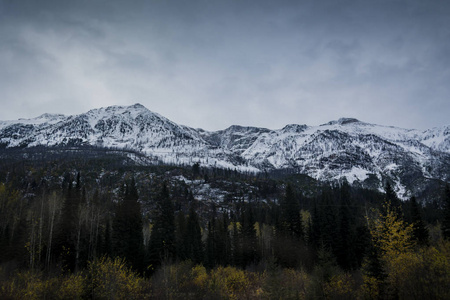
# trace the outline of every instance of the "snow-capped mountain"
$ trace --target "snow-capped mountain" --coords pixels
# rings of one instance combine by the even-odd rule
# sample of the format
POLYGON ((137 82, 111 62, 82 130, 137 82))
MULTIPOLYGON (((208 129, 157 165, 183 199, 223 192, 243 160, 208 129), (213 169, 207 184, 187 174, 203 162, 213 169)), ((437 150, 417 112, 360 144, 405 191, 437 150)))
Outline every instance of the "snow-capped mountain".
POLYGON ((379 189, 387 178, 391 180, 399 196, 408 197, 423 189, 427 182, 437 180, 446 181, 450 180, 450 126, 435 128, 424 131, 396 128, 365 123, 356 119, 344 118, 318 126, 312 126, 292 124, 278 130, 252 127, 232 126, 224 130, 211 132, 179 125, 139 104, 131 106, 113 106, 92 110, 84 114, 72 116, 45 114, 33 119, 22 119, 15 121, 0 121, 0 145, 9 148, 17 147, 91 145, 95 146, 133 149, 166 163, 189 165, 198 162, 204 166, 236 169, 256 172, 264 170, 288 169, 294 172, 306 174, 314 178, 325 181, 340 180, 344 177, 351 183, 379 189))

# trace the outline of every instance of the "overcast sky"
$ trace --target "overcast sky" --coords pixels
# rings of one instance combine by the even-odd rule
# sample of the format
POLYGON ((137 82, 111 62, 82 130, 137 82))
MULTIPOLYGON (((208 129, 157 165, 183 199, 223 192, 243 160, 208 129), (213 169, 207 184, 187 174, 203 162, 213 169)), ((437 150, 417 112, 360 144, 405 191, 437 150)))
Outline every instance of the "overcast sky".
POLYGON ((376 0, 247 1, 243 0, 204 1, 84 0, 72 1, 0 0, 0 120, 36 117, 43 113, 79 114, 100 106, 140 104, 178 123, 208 130, 223 129, 234 124, 278 129, 289 123, 317 125, 343 117, 354 117, 366 122, 409 128, 425 129, 450 124, 450 0, 420 0, 414 1, 376 0))

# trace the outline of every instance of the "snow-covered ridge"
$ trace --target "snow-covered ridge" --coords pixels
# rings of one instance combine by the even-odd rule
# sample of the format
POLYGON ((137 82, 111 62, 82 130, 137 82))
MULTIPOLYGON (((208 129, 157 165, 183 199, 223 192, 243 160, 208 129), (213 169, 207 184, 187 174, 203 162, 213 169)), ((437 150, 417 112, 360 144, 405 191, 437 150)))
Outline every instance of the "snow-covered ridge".
POLYGON ((353 118, 343 118, 318 126, 291 124, 277 130, 233 125, 226 129, 214 132, 197 129, 177 124, 139 104, 129 106, 113 106, 91 110, 83 114, 71 116, 56 114, 45 114, 33 119, 22 119, 14 121, 0 121, 0 144, 4 147, 18 147, 72 145, 90 145, 123 148, 138 150, 165 163, 190 165, 196 162, 206 166, 236 169, 255 172, 274 169, 289 169, 306 174, 320 180, 334 181, 345 178, 350 182, 379 188, 386 179, 391 180, 401 196, 406 197, 420 189, 417 178, 423 181, 434 179, 448 181, 450 177, 450 125, 423 131, 384 126, 366 123, 353 118))
POLYGON ((45 113, 35 118, 14 120, 0 121, 0 130, 5 127, 12 125, 19 124, 28 125, 32 125, 36 126, 41 125, 48 125, 55 124, 65 119, 67 117, 62 114, 53 114, 45 113))

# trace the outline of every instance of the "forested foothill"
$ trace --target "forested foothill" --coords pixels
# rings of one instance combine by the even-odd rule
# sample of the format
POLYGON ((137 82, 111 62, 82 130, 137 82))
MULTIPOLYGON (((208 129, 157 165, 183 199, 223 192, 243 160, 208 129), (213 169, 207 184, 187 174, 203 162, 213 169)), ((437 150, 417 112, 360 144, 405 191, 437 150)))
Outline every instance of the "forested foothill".
POLYGON ((359 188, 346 182, 323 183, 306 176, 287 172, 244 174, 234 170, 205 168, 195 162, 188 166, 170 166, 137 159, 139 154, 131 151, 107 150, 93 148, 55 149, 36 148, 22 151, 4 149, 0 151, 0 299, 450 299, 450 187, 444 182, 439 183, 439 197, 425 201, 417 197, 405 200, 398 199, 389 181, 385 183, 384 190, 376 191, 359 188))

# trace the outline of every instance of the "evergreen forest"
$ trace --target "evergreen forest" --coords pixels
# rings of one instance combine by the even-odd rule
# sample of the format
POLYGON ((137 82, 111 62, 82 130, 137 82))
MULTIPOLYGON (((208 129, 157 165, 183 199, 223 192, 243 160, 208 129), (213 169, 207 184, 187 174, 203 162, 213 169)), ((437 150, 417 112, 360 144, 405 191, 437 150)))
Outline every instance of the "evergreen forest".
POLYGON ((303 175, 280 171, 246 174, 227 169, 205 168, 194 162, 190 166, 140 165, 130 158, 130 153, 95 149, 52 151, 37 148, 25 151, 0 150, 0 299, 450 299, 450 189, 447 182, 436 183, 438 198, 424 200, 419 198, 398 199, 391 182, 386 180, 383 189, 378 191, 364 189, 346 182, 322 183, 303 175))

